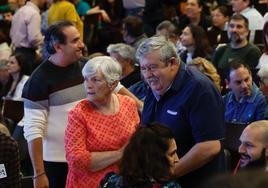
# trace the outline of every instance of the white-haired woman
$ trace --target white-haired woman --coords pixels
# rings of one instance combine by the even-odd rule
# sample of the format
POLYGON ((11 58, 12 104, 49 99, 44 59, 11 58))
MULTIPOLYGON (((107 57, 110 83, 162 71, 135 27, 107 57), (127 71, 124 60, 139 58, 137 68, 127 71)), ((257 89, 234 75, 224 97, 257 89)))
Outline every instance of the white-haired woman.
MULTIPOLYGON (((268 100, 268 64, 263 64, 260 68, 260 69, 257 74, 259 78, 259 83, 260 89, 265 97, 267 102, 268 100)), ((266 114, 266 118, 268 115, 268 108, 266 111, 267 116, 266 114)))
POLYGON ((134 132, 140 121, 134 100, 128 97, 113 93, 113 91, 119 81, 122 72, 120 64, 110 57, 104 56, 99 56, 88 61, 82 71, 85 80, 84 83, 87 94, 87 99, 84 99, 69 112, 67 127, 65 133, 65 140, 66 156, 69 168, 66 186, 67 188, 76 187, 82 188, 85 187, 98 187, 100 179, 107 173, 114 170, 118 172, 117 162, 121 159, 124 146, 128 141, 133 132, 134 132))

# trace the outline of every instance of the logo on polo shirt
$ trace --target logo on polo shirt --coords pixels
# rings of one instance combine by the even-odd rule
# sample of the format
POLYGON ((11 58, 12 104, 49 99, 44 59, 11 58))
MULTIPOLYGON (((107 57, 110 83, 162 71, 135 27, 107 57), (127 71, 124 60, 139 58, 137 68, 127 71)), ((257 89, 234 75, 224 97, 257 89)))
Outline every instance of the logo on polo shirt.
POLYGON ((167 110, 167 113, 174 116, 178 114, 178 112, 170 110, 167 110))

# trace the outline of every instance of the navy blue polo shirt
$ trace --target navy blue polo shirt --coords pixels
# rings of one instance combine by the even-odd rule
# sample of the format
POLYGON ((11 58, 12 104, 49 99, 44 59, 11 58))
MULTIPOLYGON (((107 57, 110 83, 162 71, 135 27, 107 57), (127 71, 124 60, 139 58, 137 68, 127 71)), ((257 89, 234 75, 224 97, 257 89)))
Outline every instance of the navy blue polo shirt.
MULTIPOLYGON (((157 101, 151 90, 148 93, 145 100, 142 116, 142 122, 143 124, 155 121, 162 123, 169 127, 172 131, 175 137, 177 145, 179 158, 185 154, 197 143, 210 140, 222 140, 224 136, 224 107, 222 98, 218 90, 210 79, 199 71, 194 67, 186 67, 184 63, 181 63, 179 70, 172 84, 166 93, 157 101)), ((211 162, 193 173, 195 173, 206 168, 202 175, 206 175, 206 172, 211 173, 222 170, 223 165, 220 159, 224 159, 224 155, 218 155, 220 156, 211 162)), ((200 176, 199 172, 196 176, 200 176)))

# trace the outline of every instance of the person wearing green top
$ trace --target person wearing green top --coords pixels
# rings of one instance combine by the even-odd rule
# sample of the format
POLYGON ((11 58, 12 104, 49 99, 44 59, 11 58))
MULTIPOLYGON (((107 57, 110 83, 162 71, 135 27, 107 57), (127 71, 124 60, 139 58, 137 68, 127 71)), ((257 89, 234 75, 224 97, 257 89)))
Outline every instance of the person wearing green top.
POLYGON ((242 15, 240 14, 236 14, 231 17, 231 18, 229 23, 227 33, 228 31, 228 36, 230 41, 231 42, 226 45, 219 47, 216 51, 213 59, 213 63, 217 69, 225 69, 229 67, 230 63, 231 62, 236 59, 240 59, 243 64, 247 64, 250 68, 250 69, 254 69, 257 65, 260 57, 261 56, 261 52, 259 48, 253 44, 249 43, 248 40, 249 31, 248 26, 248 19, 242 15))

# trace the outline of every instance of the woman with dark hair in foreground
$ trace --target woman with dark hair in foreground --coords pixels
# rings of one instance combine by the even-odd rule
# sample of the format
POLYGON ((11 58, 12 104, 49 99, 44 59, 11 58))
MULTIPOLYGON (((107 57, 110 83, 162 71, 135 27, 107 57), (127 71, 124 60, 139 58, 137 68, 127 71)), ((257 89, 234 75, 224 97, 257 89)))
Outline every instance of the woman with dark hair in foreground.
POLYGON ((166 127, 158 123, 151 123, 137 129, 130 140, 124 151, 120 166, 120 173, 116 174, 112 172, 107 174, 103 179, 99 187, 102 188, 135 188, 151 188, 155 187, 176 188, 180 188, 179 184, 171 180, 172 175, 174 174, 174 170, 175 164, 179 161, 177 154, 177 148, 175 140, 170 130, 166 127))

